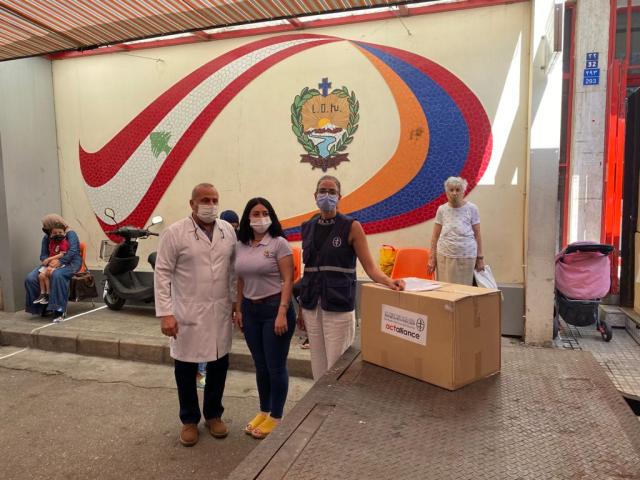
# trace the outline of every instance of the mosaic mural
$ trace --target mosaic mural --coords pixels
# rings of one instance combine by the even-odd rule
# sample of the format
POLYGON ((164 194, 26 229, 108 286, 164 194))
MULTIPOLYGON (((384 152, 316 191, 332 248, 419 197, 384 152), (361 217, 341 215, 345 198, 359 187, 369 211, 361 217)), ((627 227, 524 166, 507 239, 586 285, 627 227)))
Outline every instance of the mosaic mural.
MULTIPOLYGON (((226 53, 200 67, 172 86, 151 103, 100 149, 94 152, 87 152, 80 146, 80 167, 91 206, 103 230, 109 230, 109 220, 102 214, 106 206, 117 211, 119 222, 139 226, 144 225, 183 164, 211 124, 235 96, 264 72, 283 60, 318 46, 335 43, 354 48, 368 59, 385 81, 396 103, 400 120, 400 133, 396 150, 380 170, 341 201, 341 211, 351 214, 362 223, 367 233, 379 233, 407 227, 433 218, 438 205, 445 202, 442 182, 451 175, 461 175, 469 181, 469 189, 473 189, 486 168, 491 154, 492 142, 490 122, 479 100, 463 82, 443 67, 419 55, 395 48, 323 35, 295 34, 278 36, 249 43, 226 53)), ((302 149, 301 162, 323 170, 338 167, 341 162, 348 161, 348 148, 366 106, 359 105, 355 92, 343 85, 332 87, 328 76, 322 80, 316 89, 302 86, 291 107, 292 131, 302 149)), ((314 213, 308 212, 282 221, 290 240, 299 239, 300 224, 314 213)))

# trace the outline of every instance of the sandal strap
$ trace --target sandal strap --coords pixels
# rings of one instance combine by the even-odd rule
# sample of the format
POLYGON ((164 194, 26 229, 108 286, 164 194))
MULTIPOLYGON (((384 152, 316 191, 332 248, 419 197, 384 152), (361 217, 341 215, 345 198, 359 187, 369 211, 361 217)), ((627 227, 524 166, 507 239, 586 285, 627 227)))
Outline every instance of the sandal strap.
POLYGON ((267 419, 254 428, 254 432, 261 436, 265 436, 272 432, 278 424, 269 416, 267 419))
POLYGON ((260 413, 259 413, 246 425, 246 429, 251 430, 255 429, 267 419, 268 415, 260 413))

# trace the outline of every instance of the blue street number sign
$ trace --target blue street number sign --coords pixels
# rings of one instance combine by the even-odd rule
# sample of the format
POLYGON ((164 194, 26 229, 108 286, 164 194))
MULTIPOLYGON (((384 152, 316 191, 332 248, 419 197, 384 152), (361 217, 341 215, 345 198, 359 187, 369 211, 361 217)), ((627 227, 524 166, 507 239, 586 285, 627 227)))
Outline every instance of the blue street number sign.
POLYGON ((600 69, 598 68, 599 52, 588 52, 586 55, 586 62, 583 77, 583 86, 592 85, 598 85, 600 77, 600 69))

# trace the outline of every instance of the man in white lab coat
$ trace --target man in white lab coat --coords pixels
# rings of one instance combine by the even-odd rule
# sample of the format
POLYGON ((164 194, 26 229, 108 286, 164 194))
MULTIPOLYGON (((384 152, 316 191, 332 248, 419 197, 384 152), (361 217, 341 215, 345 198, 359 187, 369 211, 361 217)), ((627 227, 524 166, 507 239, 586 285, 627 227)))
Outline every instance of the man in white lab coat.
POLYGON ((190 202, 192 211, 189 217, 175 222, 161 234, 154 274, 156 316, 161 317, 161 331, 170 338, 170 352, 175 361, 175 372, 180 408, 179 416, 183 424, 179 441, 186 446, 194 446, 198 440, 198 426, 201 416, 197 394, 196 377, 199 362, 207 362, 206 386, 204 390, 203 415, 208 429, 215 438, 225 438, 229 430, 221 418, 223 412, 222 399, 226 378, 232 335, 232 314, 236 309, 234 303, 236 299, 236 279, 233 267, 235 255, 236 236, 233 227, 228 223, 217 218, 219 195, 213 184, 201 183, 194 188, 190 202))

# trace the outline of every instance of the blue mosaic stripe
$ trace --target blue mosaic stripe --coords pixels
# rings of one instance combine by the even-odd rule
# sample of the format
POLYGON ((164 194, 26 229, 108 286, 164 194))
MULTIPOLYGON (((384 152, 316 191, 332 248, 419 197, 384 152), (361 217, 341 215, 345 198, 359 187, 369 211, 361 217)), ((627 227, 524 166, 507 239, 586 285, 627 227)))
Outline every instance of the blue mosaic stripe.
MULTIPOLYGON (((376 56, 393 70, 406 84, 415 96, 426 117, 430 135, 428 153, 419 171, 413 179, 395 194, 377 203, 349 214, 363 224, 382 220, 399 215, 418 208, 431 202, 443 193, 446 178, 459 175, 466 162, 469 146, 469 131, 463 116, 454 100, 431 78, 414 66, 370 45, 354 42, 359 46, 376 56)), ((286 230, 287 235, 298 233, 300 228, 296 227, 286 230)))

